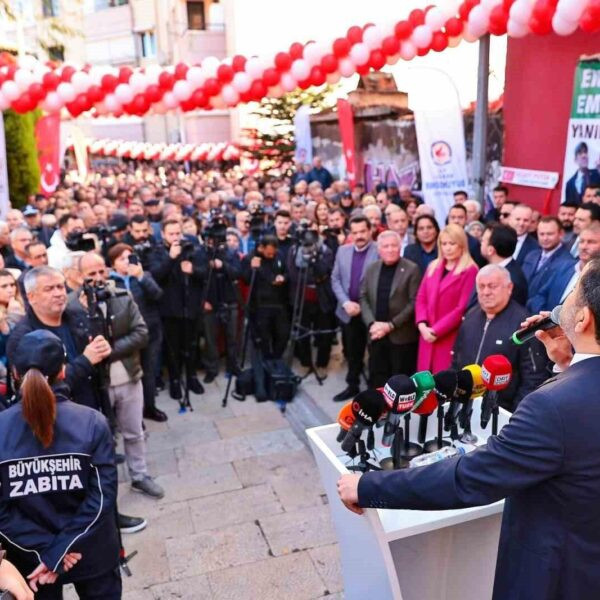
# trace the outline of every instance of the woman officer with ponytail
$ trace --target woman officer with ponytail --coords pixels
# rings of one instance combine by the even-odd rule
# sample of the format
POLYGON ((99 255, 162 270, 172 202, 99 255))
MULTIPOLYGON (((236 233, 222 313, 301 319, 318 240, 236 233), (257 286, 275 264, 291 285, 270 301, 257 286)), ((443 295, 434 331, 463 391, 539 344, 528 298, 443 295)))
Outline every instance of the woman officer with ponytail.
POLYGON ((12 369, 19 389, 19 402, 0 414, 0 539, 8 557, 28 580, 37 600, 62 600, 62 585, 72 581, 81 600, 119 600, 121 596, 121 580, 118 566, 119 548, 115 516, 117 479, 112 438, 105 418, 97 411, 70 401, 68 387, 63 384, 65 351, 59 338, 47 330, 36 330, 24 336, 18 344, 12 369))

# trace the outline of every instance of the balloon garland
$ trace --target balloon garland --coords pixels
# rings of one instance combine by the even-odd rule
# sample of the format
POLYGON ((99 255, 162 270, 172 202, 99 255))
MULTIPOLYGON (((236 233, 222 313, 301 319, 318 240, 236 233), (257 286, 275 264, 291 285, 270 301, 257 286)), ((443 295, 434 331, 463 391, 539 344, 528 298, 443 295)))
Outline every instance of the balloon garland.
POLYGON ((10 55, 0 56, 0 111, 10 107, 21 114, 40 107, 50 114, 66 110, 73 118, 87 112, 91 116, 163 114, 174 109, 183 111, 223 109, 269 97, 279 97, 290 91, 337 82, 356 73, 363 75, 371 70, 380 70, 386 65, 454 47, 464 40, 472 42, 487 33, 498 36, 506 34, 516 38, 530 34, 545 35, 553 32, 562 36, 569 35, 579 28, 588 33, 600 33, 600 0, 442 0, 439 5, 411 11, 406 19, 384 25, 351 26, 345 35, 329 43, 309 42, 304 45, 295 41, 288 49, 267 57, 237 55, 222 61, 214 57, 207 57, 198 65, 179 64, 167 67, 156 65, 133 69, 128 67, 88 66, 78 69, 68 64, 42 63, 28 55, 17 61, 10 55))

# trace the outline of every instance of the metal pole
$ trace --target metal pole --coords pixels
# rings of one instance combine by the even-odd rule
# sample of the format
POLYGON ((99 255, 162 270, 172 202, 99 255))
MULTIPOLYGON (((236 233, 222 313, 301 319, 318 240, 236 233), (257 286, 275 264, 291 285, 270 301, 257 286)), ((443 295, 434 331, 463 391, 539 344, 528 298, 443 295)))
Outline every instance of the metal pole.
POLYGON ((482 208, 483 213, 485 198, 484 199, 485 190, 486 158, 488 117, 488 91, 490 36, 487 34, 480 38, 479 45, 478 82, 476 108, 474 118, 473 149, 473 173, 476 190, 476 198, 482 208))

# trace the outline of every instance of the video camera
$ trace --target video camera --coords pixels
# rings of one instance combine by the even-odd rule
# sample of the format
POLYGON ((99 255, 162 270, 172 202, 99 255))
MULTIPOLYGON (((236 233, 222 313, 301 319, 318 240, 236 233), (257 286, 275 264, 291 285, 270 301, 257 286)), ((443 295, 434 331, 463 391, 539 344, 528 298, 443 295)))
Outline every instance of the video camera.
POLYGON ((265 218, 266 212, 262 206, 256 206, 250 213, 250 235, 253 240, 258 240, 264 232, 265 226, 265 218))
POLYGON ((210 212, 210 216, 208 224, 204 231, 204 235, 211 248, 216 251, 223 250, 226 248, 226 242, 227 222, 221 210, 217 208, 213 208, 210 212))
POLYGON ((319 249, 318 245, 319 239, 319 233, 311 227, 310 221, 302 219, 296 229, 294 237, 295 241, 299 246, 304 259, 307 261, 317 256, 319 249))
POLYGON ((193 242, 183 239, 180 244, 181 250, 179 257, 180 261, 191 261, 194 253, 195 253, 196 247, 193 242))
POLYGON ((104 248, 111 239, 117 228, 103 225, 99 225, 84 231, 75 231, 69 234, 65 242, 68 249, 75 252, 79 251, 88 252, 96 249, 96 238, 104 248))
POLYGON ((91 304, 97 305, 98 303, 105 302, 112 296, 106 285, 107 284, 95 282, 90 278, 86 278, 82 288, 88 302, 88 306, 93 305, 91 304))

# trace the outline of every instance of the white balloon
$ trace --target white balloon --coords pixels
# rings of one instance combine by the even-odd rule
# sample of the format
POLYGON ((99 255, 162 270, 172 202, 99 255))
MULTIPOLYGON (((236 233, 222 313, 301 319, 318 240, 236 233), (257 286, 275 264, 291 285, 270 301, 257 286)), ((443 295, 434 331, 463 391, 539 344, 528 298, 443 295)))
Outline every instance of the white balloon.
POLYGON ((405 60, 411 60, 415 57, 417 53, 417 49, 415 45, 410 41, 404 41, 401 46, 400 53, 401 58, 405 60))
POLYGON ((129 80, 129 84, 132 89, 136 94, 145 92, 149 84, 148 80, 146 75, 140 72, 134 72, 129 80))
POLYGON ((77 94, 73 86, 69 83, 65 82, 61 82, 57 87, 56 91, 65 103, 72 102, 75 98, 77 94))
POLYGON ((337 84, 340 80, 341 79, 341 75, 340 73, 336 71, 336 72, 328 74, 326 77, 327 84, 328 83, 332 85, 333 85, 337 84))
POLYGON ((115 90, 115 94, 117 98, 121 104, 126 104, 130 103, 133 99, 133 92, 130 86, 124 83, 120 83, 115 90))
POLYGON ((356 71, 355 65, 352 60, 348 58, 344 58, 339 61, 339 71, 342 77, 349 77, 353 75, 356 71))
POLYGON ((10 102, 0 91, 0 112, 5 110, 10 107, 10 102))
POLYGON ((190 83, 184 80, 179 80, 175 82, 173 88, 173 92, 176 98, 180 101, 185 101, 189 99, 193 92, 192 85, 191 87, 190 83))
POLYGON ((53 92, 48 93, 45 100, 46 109, 51 112, 56 112, 60 110, 64 104, 60 96, 57 92, 51 91, 53 92))
POLYGON ((525 36, 529 33, 529 29, 527 25, 509 18, 507 26, 507 32, 510 37, 520 38, 525 36))
POLYGON ((202 60, 201 67, 205 74, 206 78, 212 78, 216 77, 217 70, 220 65, 220 61, 215 57, 211 56, 202 60))
POLYGON ((489 12, 481 5, 477 5, 470 12, 467 25, 467 30, 472 36, 479 37, 484 34, 487 30, 489 22, 489 12))
POLYGON ((526 0, 517 0, 511 7, 509 13, 509 20, 515 22, 520 23, 524 25, 528 23, 532 13, 532 5, 526 0))
POLYGON ((430 44, 432 40, 433 34, 432 30, 426 25, 420 25, 415 28, 412 35, 412 40, 417 48, 427 48, 430 44))
POLYGON ((563 21, 574 22, 578 22, 584 11, 588 3, 581 0, 559 0, 555 14, 559 15, 563 21))
POLYGON ((226 104, 230 106, 233 106, 237 104, 239 100, 239 95, 236 89, 231 85, 228 84, 222 87, 221 94, 223 99, 226 104))
POLYGON ((88 74, 82 71, 77 71, 79 72, 74 73, 71 79, 71 84, 75 90, 78 94, 87 92, 89 88, 92 83, 90 78, 88 74))
POLYGON ((576 30, 578 26, 577 22, 573 23, 564 20, 557 14, 555 14, 552 20, 552 26, 555 33, 562 36, 566 36, 572 34, 576 30))
POLYGON ((448 46, 451 48, 457 47, 461 42, 462 41, 462 37, 460 34, 459 36, 451 37, 448 40, 448 46))
POLYGON ((448 0, 444 3, 438 7, 444 15, 444 22, 451 18, 456 17, 458 13, 459 7, 461 3, 461 0, 448 0))
POLYGON ((373 25, 368 27, 364 32, 363 37, 363 43, 371 50, 377 49, 381 48, 382 41, 385 36, 383 29, 378 25, 373 25))
POLYGON ((303 57, 307 64, 311 67, 316 65, 320 62, 322 58, 321 49, 315 42, 310 42, 304 47, 303 57))
POLYGON ((275 98, 279 98, 283 96, 285 92, 284 91, 280 84, 270 87, 268 90, 267 96, 270 97, 275 98))
POLYGON ((114 113, 120 111, 121 105, 114 93, 111 93, 106 95, 104 99, 104 103, 106 110, 110 113, 114 113))
POLYGON ((35 83, 34 77, 31 71, 24 69, 20 68, 15 71, 14 77, 14 81, 22 92, 27 90, 31 84, 35 83))
POLYGON ((164 94, 163 98, 163 102, 166 108, 169 110, 176 108, 179 104, 177 99, 173 92, 169 91, 164 94))
POLYGON ((3 94, 7 100, 11 102, 15 100, 20 96, 21 92, 18 85, 12 80, 8 80, 3 83, 0 89, 3 94))
POLYGON ((186 76, 187 81, 191 84, 194 89, 201 87, 205 81, 203 69, 197 66, 193 66, 188 69, 186 76))
POLYGON ((360 66, 364 65, 368 62, 370 54, 369 48, 363 43, 358 43, 353 45, 350 51, 349 56, 351 60, 355 66, 360 66))
MULTIPOLYGON (((161 65, 155 64, 151 64, 146 67, 146 75, 149 85, 157 85, 159 77, 162 71, 161 65)), ((189 75, 189 69, 188 72, 189 75)))
POLYGON ((297 83, 292 74, 287 72, 282 74, 280 84, 283 90, 287 92, 291 92, 297 88, 297 83))
POLYGON ((218 109, 222 109, 226 108, 226 105, 223 99, 220 95, 218 95, 210 98, 210 103, 213 108, 218 109))
POLYGON ((306 61, 302 59, 297 59, 292 63, 291 67, 290 72, 296 81, 302 81, 307 79, 310 74, 310 68, 306 61))
POLYGON ((468 26, 463 32, 462 36, 463 40, 469 43, 473 43, 477 41, 478 41, 480 36, 474 35, 469 31, 468 26))
POLYGON ((18 60, 18 67, 32 71, 33 71, 39 63, 37 59, 30 55, 22 55, 18 60))
POLYGON ((167 111, 167 109, 163 102, 161 101, 162 102, 155 103, 152 108, 155 113, 160 115, 164 115, 167 111))
POLYGON ((433 31, 439 31, 443 26, 446 20, 445 14, 439 8, 435 6, 426 12, 425 19, 425 24, 433 31))
POLYGON ((481 0, 481 5, 488 13, 489 14, 494 7, 502 3, 501 0, 481 0))
POLYGON ((233 87, 240 93, 246 92, 250 89, 252 82, 251 78, 247 73, 243 72, 237 72, 234 76, 232 82, 233 87))
POLYGON ((262 77, 264 71, 262 65, 260 61, 257 57, 252 57, 247 60, 245 67, 245 72, 249 75, 251 79, 258 79, 262 77))
POLYGON ((91 84, 100 86, 102 78, 107 72, 103 67, 95 66, 90 69, 88 74, 90 78, 91 84))
POLYGON ((386 64, 389 65, 394 65, 398 62, 400 58, 400 54, 398 53, 395 54, 387 57, 386 60, 386 64))

